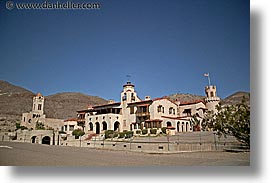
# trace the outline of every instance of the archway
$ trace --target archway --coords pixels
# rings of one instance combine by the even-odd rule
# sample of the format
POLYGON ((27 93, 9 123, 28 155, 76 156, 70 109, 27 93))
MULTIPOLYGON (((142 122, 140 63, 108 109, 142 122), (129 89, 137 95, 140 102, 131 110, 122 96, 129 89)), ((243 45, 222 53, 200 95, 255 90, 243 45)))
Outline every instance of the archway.
POLYGON ((36 137, 38 136, 32 136, 31 141, 31 143, 36 143, 36 137))
POLYGON ((172 126, 171 122, 167 121, 169 122, 166 123, 167 127, 171 127, 172 126))
POLYGON ((119 126, 120 128, 120 124, 117 120, 114 124, 114 131, 118 131, 119 132, 120 131, 119 126))
POLYGON ((97 122, 95 123, 96 127, 96 134, 100 134, 100 126, 99 122, 97 122))
POLYGON ((189 124, 190 123, 186 122, 186 132, 190 131, 189 130, 189 124))
POLYGON ((103 130, 107 130, 107 123, 105 121, 101 124, 103 125, 103 130))
POLYGON ((49 136, 46 136, 42 138, 42 144, 45 144, 50 145, 50 142, 51 140, 49 136))
POLYGON ((91 121, 89 124, 89 130, 92 131, 93 131, 93 125, 91 121))

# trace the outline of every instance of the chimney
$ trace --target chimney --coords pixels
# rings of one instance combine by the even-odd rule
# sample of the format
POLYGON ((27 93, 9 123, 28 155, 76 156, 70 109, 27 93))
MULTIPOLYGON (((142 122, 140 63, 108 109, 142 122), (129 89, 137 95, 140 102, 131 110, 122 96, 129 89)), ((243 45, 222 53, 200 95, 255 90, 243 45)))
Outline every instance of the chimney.
POLYGON ((88 105, 87 109, 88 107, 88 110, 93 109, 93 106, 92 105, 88 105))
POLYGON ((150 96, 145 96, 145 100, 151 100, 150 96))
POLYGON ((113 104, 114 102, 114 100, 110 99, 109 101, 108 99, 108 104, 113 104))

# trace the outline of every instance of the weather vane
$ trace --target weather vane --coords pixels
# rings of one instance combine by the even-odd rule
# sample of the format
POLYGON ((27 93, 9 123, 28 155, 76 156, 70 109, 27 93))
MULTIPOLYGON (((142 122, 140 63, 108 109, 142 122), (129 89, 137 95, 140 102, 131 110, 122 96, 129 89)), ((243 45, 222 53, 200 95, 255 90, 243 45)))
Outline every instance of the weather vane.
POLYGON ((128 83, 130 81, 131 75, 126 75, 128 83))

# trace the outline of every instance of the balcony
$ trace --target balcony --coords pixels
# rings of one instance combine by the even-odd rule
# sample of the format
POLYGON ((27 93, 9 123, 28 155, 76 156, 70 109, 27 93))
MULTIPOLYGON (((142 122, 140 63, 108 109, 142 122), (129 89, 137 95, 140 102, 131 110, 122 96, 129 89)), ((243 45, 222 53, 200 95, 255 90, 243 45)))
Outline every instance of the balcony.
POLYGON ((139 117, 144 116, 150 116, 150 113, 148 112, 137 112, 136 115, 137 116, 139 117))

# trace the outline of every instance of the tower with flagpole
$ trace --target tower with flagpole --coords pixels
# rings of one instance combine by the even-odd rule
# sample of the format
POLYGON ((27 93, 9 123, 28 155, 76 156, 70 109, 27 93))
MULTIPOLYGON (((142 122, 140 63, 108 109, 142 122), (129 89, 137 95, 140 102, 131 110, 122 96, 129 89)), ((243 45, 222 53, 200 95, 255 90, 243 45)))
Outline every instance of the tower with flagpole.
POLYGON ((215 85, 211 85, 210 76, 210 74, 209 73, 205 73, 204 76, 208 78, 208 84, 205 88, 206 97, 205 99, 206 107, 209 111, 213 111, 215 114, 217 111, 216 106, 219 104, 220 100, 220 99, 217 95, 217 89, 215 85))

